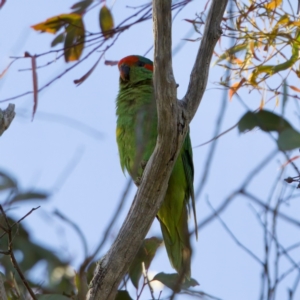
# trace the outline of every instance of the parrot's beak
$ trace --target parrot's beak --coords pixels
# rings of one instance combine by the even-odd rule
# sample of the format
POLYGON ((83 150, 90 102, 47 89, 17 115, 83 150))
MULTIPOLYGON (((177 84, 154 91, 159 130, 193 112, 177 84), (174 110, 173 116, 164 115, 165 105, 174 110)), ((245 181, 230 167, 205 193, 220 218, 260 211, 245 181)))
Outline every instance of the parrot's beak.
POLYGON ((119 66, 120 74, 121 79, 124 81, 128 81, 129 79, 130 67, 128 66, 129 65, 123 64, 119 66))

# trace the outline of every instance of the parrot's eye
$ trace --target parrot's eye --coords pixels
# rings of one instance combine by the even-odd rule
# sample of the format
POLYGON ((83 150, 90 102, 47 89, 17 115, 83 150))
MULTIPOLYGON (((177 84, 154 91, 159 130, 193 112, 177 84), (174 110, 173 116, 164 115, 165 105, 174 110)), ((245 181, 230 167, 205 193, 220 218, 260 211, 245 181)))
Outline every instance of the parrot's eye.
POLYGON ((144 62, 140 61, 138 61, 137 64, 137 66, 143 67, 145 64, 144 62))

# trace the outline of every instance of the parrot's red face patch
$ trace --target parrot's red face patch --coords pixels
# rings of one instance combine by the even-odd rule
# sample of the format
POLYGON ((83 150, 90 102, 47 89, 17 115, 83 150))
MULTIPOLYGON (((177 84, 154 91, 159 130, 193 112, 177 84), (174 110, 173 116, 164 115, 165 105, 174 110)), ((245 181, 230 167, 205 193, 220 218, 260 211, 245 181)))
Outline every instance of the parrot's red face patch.
POLYGON ((120 72, 120 76, 122 80, 126 81, 129 80, 129 75, 130 69, 132 66, 136 66, 145 68, 153 72, 153 64, 147 63, 141 60, 139 56, 137 56, 131 55, 133 56, 128 56, 124 58, 119 61, 118 66, 120 72))

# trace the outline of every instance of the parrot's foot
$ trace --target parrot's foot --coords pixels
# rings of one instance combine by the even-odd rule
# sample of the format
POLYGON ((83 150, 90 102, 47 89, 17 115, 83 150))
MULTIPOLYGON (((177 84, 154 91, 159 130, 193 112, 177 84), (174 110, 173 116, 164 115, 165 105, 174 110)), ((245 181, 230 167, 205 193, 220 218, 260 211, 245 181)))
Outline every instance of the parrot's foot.
POLYGON ((136 186, 139 186, 141 184, 142 178, 143 177, 136 177, 136 179, 134 181, 136 186))

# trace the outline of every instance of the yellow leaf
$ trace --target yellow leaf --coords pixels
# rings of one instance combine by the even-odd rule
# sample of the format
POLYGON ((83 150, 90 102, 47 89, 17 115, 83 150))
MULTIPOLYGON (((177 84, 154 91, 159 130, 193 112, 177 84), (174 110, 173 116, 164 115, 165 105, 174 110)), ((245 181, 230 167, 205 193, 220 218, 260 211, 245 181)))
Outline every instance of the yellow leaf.
POLYGON ((290 25, 293 25, 298 27, 299 25, 300 27, 300 21, 293 21, 295 22, 291 22, 290 25))
POLYGON ((275 103, 275 107, 278 107, 279 105, 279 98, 277 94, 275 101, 277 101, 275 103))
POLYGON ((81 16, 78 14, 73 13, 69 14, 62 14, 48 19, 44 22, 39 23, 31 26, 34 30, 44 32, 52 33, 52 34, 56 33, 59 29, 65 25, 76 23, 78 19, 81 19, 81 16))
POLYGON ((282 0, 272 0, 272 1, 266 4, 265 5, 266 8, 270 10, 272 10, 278 7, 282 2, 282 0))
POLYGON ((112 37, 113 37, 114 34, 112 30, 114 28, 114 24, 113 17, 110 11, 105 4, 103 6, 100 11, 99 17, 100 27, 103 34, 106 39, 112 37))

